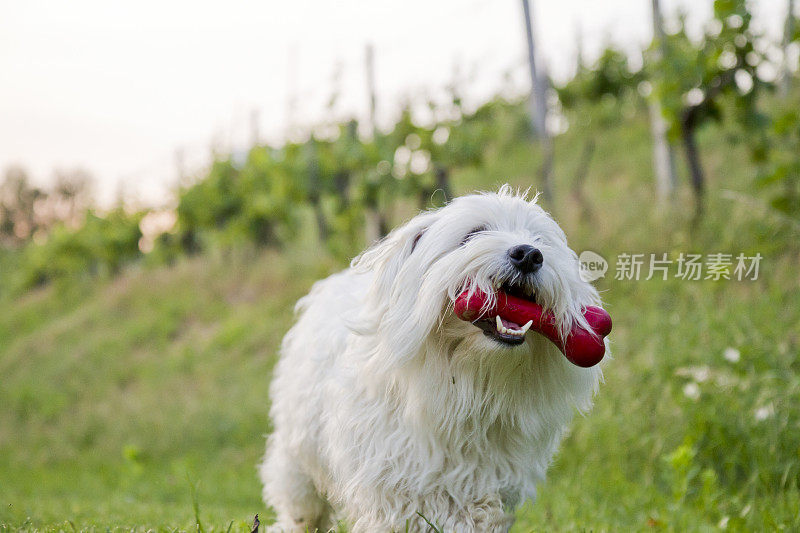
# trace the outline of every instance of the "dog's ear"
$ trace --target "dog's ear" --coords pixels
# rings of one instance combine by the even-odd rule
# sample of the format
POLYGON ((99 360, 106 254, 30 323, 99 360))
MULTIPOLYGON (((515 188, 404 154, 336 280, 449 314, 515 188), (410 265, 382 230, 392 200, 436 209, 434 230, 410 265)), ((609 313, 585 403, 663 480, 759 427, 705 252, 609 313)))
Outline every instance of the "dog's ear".
POLYGON ((425 231, 437 219, 437 212, 433 211, 418 216, 402 226, 394 230, 386 237, 372 246, 352 261, 351 266, 357 272, 374 272, 373 284, 371 292, 374 297, 383 298, 389 298, 394 283, 405 261, 412 255, 425 231))
POLYGON ((436 210, 418 216, 392 232, 353 261, 352 268, 357 272, 372 274, 369 291, 361 307, 361 314, 347 321, 351 330, 374 340, 376 344, 367 364, 371 366, 372 375, 383 375, 402 366, 418 348, 438 314, 419 320, 416 311, 422 278, 417 263, 424 264, 425 259, 422 248, 430 227, 440 216, 436 210))

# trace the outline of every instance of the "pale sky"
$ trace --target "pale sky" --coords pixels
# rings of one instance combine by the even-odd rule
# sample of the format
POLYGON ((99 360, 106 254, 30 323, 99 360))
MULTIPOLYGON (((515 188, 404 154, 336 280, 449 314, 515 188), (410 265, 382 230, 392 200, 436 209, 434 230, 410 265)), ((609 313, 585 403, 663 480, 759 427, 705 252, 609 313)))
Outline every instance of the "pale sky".
MULTIPOLYGON (((335 89, 334 79, 339 71, 337 117, 366 116, 367 94, 364 67, 365 45, 372 42, 375 52, 379 121, 389 125, 400 99, 426 93, 439 94, 458 71, 468 97, 475 102, 501 89, 506 71, 519 91, 526 89, 525 42, 521 0, 338 0, 251 1, 159 0, 0 0, 0 170, 13 163, 25 166, 38 183, 47 184, 55 168, 85 167, 96 178, 99 200, 109 202, 119 190, 148 204, 165 204, 177 180, 176 150, 183 150, 187 167, 197 169, 207 162, 212 143, 224 150, 242 150, 251 138, 251 112, 257 109, 261 141, 280 142, 292 124, 302 129, 326 120, 325 106, 335 89)), ((555 77, 564 79, 574 67, 578 29, 582 29, 585 54, 589 59, 609 40, 633 53, 651 38, 650 0, 533 0, 539 54, 555 77)), ((759 26, 778 36, 785 12, 786 0, 753 1, 759 26)), ((688 11, 695 29, 710 17, 712 0, 662 0, 666 15, 681 6, 688 11)))

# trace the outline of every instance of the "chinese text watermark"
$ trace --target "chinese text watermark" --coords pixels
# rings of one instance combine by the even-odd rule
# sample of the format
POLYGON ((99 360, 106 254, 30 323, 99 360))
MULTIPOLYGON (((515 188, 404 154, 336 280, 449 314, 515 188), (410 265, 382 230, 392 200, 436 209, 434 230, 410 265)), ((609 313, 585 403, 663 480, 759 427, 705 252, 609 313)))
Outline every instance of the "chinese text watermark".
MULTIPOLYGON (((617 256, 614 265, 614 279, 635 281, 657 279, 665 281, 670 278, 694 281, 701 280, 710 280, 714 281, 731 280, 741 281, 758 279, 760 263, 763 256, 759 253, 752 255, 719 252, 704 254, 681 253, 676 257, 672 257, 667 253, 622 253, 617 256)), ((579 255, 581 278, 585 281, 594 281, 605 276, 609 268, 609 262, 598 253, 586 250, 579 255)))

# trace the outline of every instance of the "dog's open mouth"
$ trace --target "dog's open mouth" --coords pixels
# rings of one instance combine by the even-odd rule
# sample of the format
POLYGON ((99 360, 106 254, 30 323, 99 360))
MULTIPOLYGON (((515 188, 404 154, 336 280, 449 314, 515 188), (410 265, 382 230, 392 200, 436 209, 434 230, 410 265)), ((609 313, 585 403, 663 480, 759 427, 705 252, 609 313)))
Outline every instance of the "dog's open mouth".
MULTIPOLYGON (((518 345, 524 342, 526 334, 533 323, 532 319, 526 323, 521 325, 510 319, 497 314, 493 320, 490 318, 482 318, 473 322, 473 324, 482 329, 485 335, 501 343, 509 345, 518 345)), ((505 293, 536 304, 536 295, 534 289, 526 290, 522 285, 505 283, 500 290, 505 293)))
POLYGON ((569 331, 563 334, 552 311, 544 308, 536 302, 536 294, 532 291, 524 291, 520 286, 504 285, 492 296, 478 290, 465 289, 454 301, 454 312, 457 317, 481 328, 486 335, 504 344, 515 345, 521 344, 529 330, 538 332, 555 344, 571 363, 583 367, 590 367, 600 362, 605 352, 604 338, 611 332, 612 324, 609 314, 601 307, 589 306, 582 309, 582 314, 588 329, 574 323, 569 331))

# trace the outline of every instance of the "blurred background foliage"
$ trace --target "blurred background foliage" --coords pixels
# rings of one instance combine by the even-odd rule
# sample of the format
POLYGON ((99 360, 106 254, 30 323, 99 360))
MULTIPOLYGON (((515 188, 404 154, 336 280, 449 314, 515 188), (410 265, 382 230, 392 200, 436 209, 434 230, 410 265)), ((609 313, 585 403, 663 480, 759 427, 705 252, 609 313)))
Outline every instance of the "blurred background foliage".
MULTIPOLYGON (((525 97, 498 96, 467 109, 454 85, 445 104, 407 101, 393 126, 383 131, 349 120, 320 125, 303 138, 279 146, 253 145, 247 154, 218 155, 210 167, 177 189, 174 210, 131 209, 122 199, 114 209, 100 210, 91 201, 91 178, 81 169, 60 172, 52 188, 34 186, 23 168, 7 168, 0 190, 0 374, 0 478, 0 494, 12 503, 0 512, 0 521, 27 528, 62 528, 62 511, 85 526, 131 524, 145 515, 149 527, 200 526, 201 517, 186 506, 186 477, 196 478, 205 521, 247 527, 242 520, 260 507, 254 469, 268 428, 266 387, 281 335, 290 327, 292 305, 316 279, 345 266, 351 257, 419 210, 440 206, 453 196, 506 183, 536 189, 545 155, 535 140, 525 97)), ((644 51, 640 68, 611 44, 591 65, 579 59, 574 77, 551 91, 549 125, 554 134, 555 191, 547 207, 564 227, 575 249, 593 249, 611 260, 609 275, 598 283, 615 321, 614 355, 594 413, 576 423, 536 504, 521 509, 516 530, 800 530, 800 244, 800 95, 795 64, 786 78, 764 75, 779 68, 765 53, 764 37, 754 33, 744 0, 715 0, 713 16, 698 39, 690 38, 679 15, 675 29, 644 51), (631 252, 763 253, 762 274, 755 282, 619 281, 612 279, 615 254, 631 252), (656 195, 647 105, 658 101, 671 141, 682 147, 677 186, 665 199, 656 195)), ((799 42, 791 31, 783 45, 799 42)))
MULTIPOLYGON (((205 173, 177 191, 176 223, 140 252, 119 245, 115 224, 127 226, 145 217, 148 212, 130 213, 121 206, 106 215, 95 212, 85 220, 106 219, 104 229, 91 229, 96 244, 88 251, 81 221, 92 208, 90 198, 91 178, 80 169, 58 175, 52 191, 32 186, 23 168, 8 168, 3 181, 0 208, 0 237, 5 254, 20 258, 20 269, 41 270, 41 261, 28 258, 50 252, 48 262, 63 263, 46 274, 36 273, 6 277, 0 289, 14 292, 74 274, 83 276, 92 260, 57 259, 58 254, 73 256, 78 248, 97 256, 107 238, 109 266, 91 265, 90 272, 115 272, 121 264, 142 260, 145 250, 160 262, 218 247, 234 247, 246 242, 259 247, 280 247, 295 238, 305 213, 312 212, 319 239, 334 255, 348 256, 380 236, 411 212, 395 213, 398 204, 424 208, 440 205, 453 196, 451 173, 465 169, 481 169, 485 158, 527 149, 532 139, 523 99, 494 98, 473 110, 464 109, 456 87, 451 87, 451 100, 446 106, 427 102, 407 103, 390 131, 364 131, 355 120, 326 126, 322 135, 313 131, 305 142, 271 146, 253 146, 247 157, 219 156, 205 173)), ((710 120, 738 125, 748 135, 752 160, 762 165, 752 190, 769 189, 771 206, 789 217, 798 217, 798 115, 791 100, 759 95, 775 88, 757 72, 767 61, 750 26, 751 16, 743 0, 716 0, 713 17, 699 41, 689 38, 681 14, 677 29, 665 37, 658 54, 646 50, 644 66, 634 71, 626 55, 610 45, 591 66, 580 59, 573 79, 554 88, 558 103, 551 114, 567 127, 580 128, 588 119, 617 121, 620 114, 637 113, 651 97, 659 100, 672 140, 683 143, 690 181, 697 202, 702 202, 706 184, 696 137, 699 129, 710 120)))
MULTIPOLYGON (((147 209, 133 214, 122 205, 102 215, 91 204, 91 177, 79 169, 57 175, 52 191, 33 186, 23 168, 8 168, 3 179, 0 206, 0 237, 5 255, 19 258, 19 269, 37 271, 4 278, 0 290, 15 292, 75 274, 116 272, 120 266, 152 255, 151 263, 171 260, 180 255, 248 244, 279 248, 293 240, 311 212, 319 241, 335 256, 349 257, 413 212, 401 206, 436 207, 453 197, 452 172, 485 169, 484 160, 530 149, 532 137, 523 98, 496 97, 471 110, 465 109, 456 87, 451 87, 449 103, 407 102, 391 130, 366 132, 355 120, 325 126, 302 142, 288 142, 281 146, 253 146, 246 156, 218 156, 208 170, 178 190, 174 226, 148 239, 154 242, 138 252, 131 238, 120 244, 120 233, 128 235, 128 227, 147 216, 147 209), (61 264, 42 274, 41 262, 61 264), (90 256, 106 256, 95 265, 90 256), (76 260, 76 250, 83 250, 84 259, 76 260)), ((690 39, 680 13, 676 30, 664 38, 662 53, 645 50, 645 66, 633 70, 626 54, 610 45, 591 66, 579 60, 574 78, 553 89, 557 100, 550 114, 561 129, 585 127, 590 121, 613 122, 642 111, 649 97, 659 100, 672 140, 683 142, 689 178, 697 202, 702 202, 706 184, 696 137, 702 126, 711 120, 735 127, 749 139, 752 161, 759 164, 759 177, 752 183, 754 195, 768 189, 771 208, 798 219, 798 135, 800 120, 792 99, 774 99, 774 85, 757 72, 768 62, 750 25, 751 15, 744 0, 718 0, 714 2, 714 16, 699 41, 690 39)), ((535 172, 535 167, 516 171, 535 172)))

